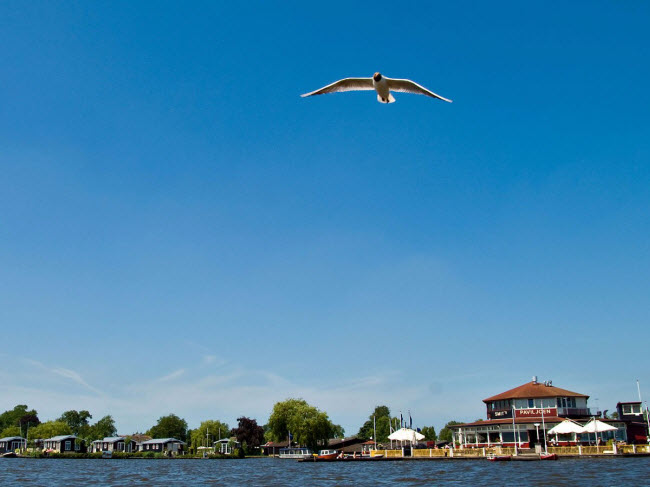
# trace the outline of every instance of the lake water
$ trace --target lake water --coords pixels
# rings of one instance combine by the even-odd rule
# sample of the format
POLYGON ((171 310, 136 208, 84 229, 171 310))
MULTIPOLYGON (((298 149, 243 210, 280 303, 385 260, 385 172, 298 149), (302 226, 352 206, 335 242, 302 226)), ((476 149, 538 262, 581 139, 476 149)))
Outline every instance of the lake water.
POLYGON ((583 485, 602 486, 650 485, 650 456, 641 458, 563 459, 553 462, 508 462, 494 463, 482 460, 449 460, 384 462, 299 463, 295 461, 269 458, 238 460, 170 460, 144 459, 124 460, 40 459, 0 459, 0 486, 28 484, 43 486, 56 485, 76 486, 174 485, 281 486, 376 486, 483 485, 575 486, 583 485))

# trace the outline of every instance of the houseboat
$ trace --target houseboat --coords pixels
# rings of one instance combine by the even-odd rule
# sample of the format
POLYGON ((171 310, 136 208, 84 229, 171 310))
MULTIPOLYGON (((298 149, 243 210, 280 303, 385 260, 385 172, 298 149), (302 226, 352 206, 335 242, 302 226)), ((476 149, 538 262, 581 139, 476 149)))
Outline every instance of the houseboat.
POLYGON ((311 458, 313 454, 309 448, 303 447, 293 447, 289 448, 283 448, 279 450, 279 458, 284 459, 304 459, 311 458))

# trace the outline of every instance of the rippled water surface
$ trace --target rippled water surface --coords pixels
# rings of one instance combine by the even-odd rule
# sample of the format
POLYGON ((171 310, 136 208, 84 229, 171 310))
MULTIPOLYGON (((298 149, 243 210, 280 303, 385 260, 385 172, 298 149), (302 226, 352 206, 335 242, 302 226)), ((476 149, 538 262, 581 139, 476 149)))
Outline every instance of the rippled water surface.
POLYGON ((388 462, 301 463, 270 458, 238 460, 159 460, 139 459, 123 460, 41 459, 0 459, 0 485, 89 485, 112 486, 139 485, 229 485, 318 486, 368 486, 479 485, 523 485, 546 486, 582 485, 599 486, 650 485, 650 457, 643 458, 563 459, 553 462, 509 462, 493 463, 481 460, 463 461, 449 460, 388 462))

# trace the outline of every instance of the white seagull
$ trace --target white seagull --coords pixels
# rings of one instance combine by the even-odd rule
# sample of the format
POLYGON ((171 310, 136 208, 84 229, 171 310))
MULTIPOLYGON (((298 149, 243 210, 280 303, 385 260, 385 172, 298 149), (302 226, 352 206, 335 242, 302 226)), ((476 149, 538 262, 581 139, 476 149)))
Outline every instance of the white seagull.
POLYGON ((352 91, 369 91, 374 89, 377 93, 377 100, 381 103, 392 103, 396 100, 390 92, 391 91, 426 95, 430 97, 435 98, 451 103, 453 101, 439 95, 408 79, 394 79, 383 76, 380 72, 375 72, 372 78, 345 78, 312 92, 301 95, 303 97, 339 92, 352 91))

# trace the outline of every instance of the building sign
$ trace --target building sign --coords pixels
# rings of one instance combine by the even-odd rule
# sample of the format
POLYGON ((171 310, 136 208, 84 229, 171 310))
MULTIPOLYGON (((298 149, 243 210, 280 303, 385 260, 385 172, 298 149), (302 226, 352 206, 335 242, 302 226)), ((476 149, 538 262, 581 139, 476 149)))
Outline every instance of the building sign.
POLYGON ((498 410, 496 411, 491 411, 491 417, 495 419, 498 418, 502 419, 505 418, 510 418, 512 417, 511 412, 511 410, 498 410))
POLYGON ((544 416, 557 416, 557 408, 534 408, 530 409, 516 409, 516 417, 541 417, 543 412, 544 416))

